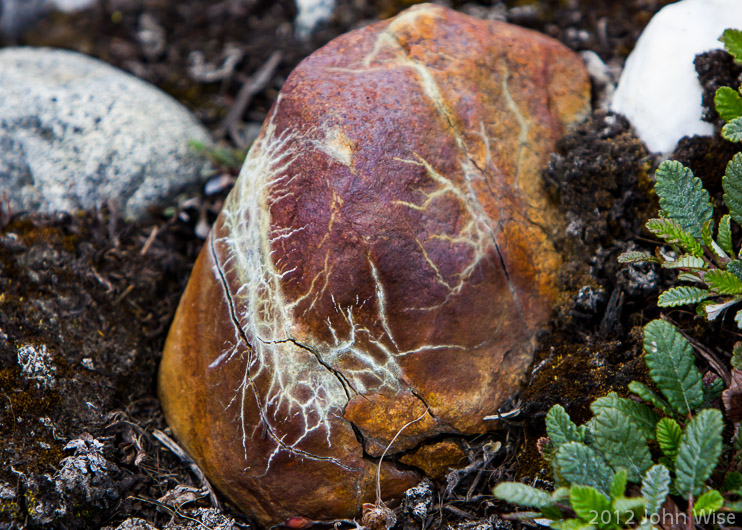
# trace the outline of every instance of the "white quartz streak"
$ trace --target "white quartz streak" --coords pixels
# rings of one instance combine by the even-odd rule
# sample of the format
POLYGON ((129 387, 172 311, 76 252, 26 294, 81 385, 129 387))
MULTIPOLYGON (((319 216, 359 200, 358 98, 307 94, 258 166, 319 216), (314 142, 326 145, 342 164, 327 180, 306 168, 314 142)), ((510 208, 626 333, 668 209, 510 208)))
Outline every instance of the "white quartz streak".
POLYGON ((651 152, 671 153, 683 136, 701 135, 710 136, 713 132, 712 124, 702 121, 702 91, 693 63, 696 54, 724 47, 718 39, 726 28, 742 29, 742 0, 684 0, 664 7, 651 19, 628 58, 612 101, 611 109, 626 116, 651 152))

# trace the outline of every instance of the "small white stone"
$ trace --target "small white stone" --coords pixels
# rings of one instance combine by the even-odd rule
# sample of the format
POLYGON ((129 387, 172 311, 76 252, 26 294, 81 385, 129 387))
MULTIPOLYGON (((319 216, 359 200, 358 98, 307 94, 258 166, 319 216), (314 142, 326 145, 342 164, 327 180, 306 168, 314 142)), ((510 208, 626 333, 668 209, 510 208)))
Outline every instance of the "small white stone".
POLYGON ((724 47, 718 39, 726 28, 742 28, 742 0, 683 0, 663 8, 651 19, 628 58, 610 107, 629 119, 638 135, 652 152, 669 153, 673 151, 681 137, 695 135, 713 135, 713 126, 702 120, 702 91, 693 63, 695 55, 724 47))
POLYGON ((336 5, 336 0, 295 0, 297 11, 297 16, 295 20, 295 30, 297 37, 301 40, 307 40, 311 35, 320 25, 329 20, 333 13, 336 5))

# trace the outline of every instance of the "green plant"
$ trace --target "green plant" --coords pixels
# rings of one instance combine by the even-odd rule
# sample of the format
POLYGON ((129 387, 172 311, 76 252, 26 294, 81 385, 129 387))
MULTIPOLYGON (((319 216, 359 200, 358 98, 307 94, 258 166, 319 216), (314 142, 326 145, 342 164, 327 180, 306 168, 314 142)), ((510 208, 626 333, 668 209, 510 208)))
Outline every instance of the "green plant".
MULTIPOLYGON (((648 528, 657 522, 662 505, 668 495, 687 503, 689 519, 714 513, 726 505, 718 484, 725 484, 724 491, 731 500, 742 486, 742 475, 734 471, 728 471, 726 484, 713 475, 722 454, 722 436, 724 425, 721 411, 709 405, 722 394, 723 382, 719 379, 708 385, 704 385, 690 344, 672 324, 656 319, 644 327, 644 356, 649 375, 660 393, 635 380, 628 387, 639 401, 612 394, 596 399, 590 407, 594 417, 578 427, 559 404, 552 407, 546 417, 547 438, 540 445, 544 457, 551 465, 556 490, 548 492, 519 483, 501 483, 494 490, 494 495, 501 500, 537 510, 518 514, 519 518, 548 518, 551 527, 560 530, 590 529, 609 530, 632 527, 648 528), (628 484, 640 485, 628 496, 628 484)), ((739 509, 738 505, 728 502, 727 508, 739 509)))
MULTIPOLYGON (((663 253, 658 249, 654 255, 644 252, 628 252, 621 255, 619 261, 625 263, 654 262, 679 272, 678 280, 693 285, 681 285, 673 287, 661 294, 658 301, 659 307, 672 307, 697 304, 697 312, 711 321, 742 299, 742 249, 734 251, 732 221, 742 226, 742 153, 737 153, 727 165, 723 180, 724 202, 730 213, 721 216, 717 230, 714 226, 714 211, 708 193, 692 171, 677 161, 664 161, 657 170, 655 190, 660 200, 659 218, 649 220, 646 225, 647 229, 671 246, 672 253, 663 253)), ((742 142, 742 95, 728 86, 717 89, 715 106, 718 113, 727 123, 722 130, 722 137, 733 142, 742 142)), ((720 39, 736 61, 742 63, 742 31, 727 29, 720 39)), ((742 330, 742 311, 737 311, 734 319, 742 330)))

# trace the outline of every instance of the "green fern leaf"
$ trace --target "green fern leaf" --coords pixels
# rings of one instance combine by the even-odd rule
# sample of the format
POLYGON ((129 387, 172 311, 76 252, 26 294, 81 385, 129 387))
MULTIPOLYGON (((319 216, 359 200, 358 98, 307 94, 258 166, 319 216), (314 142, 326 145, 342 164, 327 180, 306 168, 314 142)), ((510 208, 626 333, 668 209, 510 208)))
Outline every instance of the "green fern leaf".
POLYGON ((610 485, 609 490, 609 497, 611 501, 624 496, 625 495, 628 479, 628 475, 625 469, 621 468, 616 471, 616 472, 610 485))
POLYGON ((725 214, 720 220, 717 238, 720 246, 728 255, 733 256, 734 252, 732 240, 730 217, 730 214, 725 214))
POLYGON ((724 491, 733 491, 738 490, 742 488, 742 474, 738 472, 733 471, 726 474, 724 481, 724 491))
POLYGON ((742 142, 742 118, 737 117, 722 127, 721 136, 725 139, 731 142, 736 143, 742 142))
POLYGON ((644 341, 645 361, 648 368, 650 377, 674 409, 683 415, 687 415, 702 405, 703 401, 702 378, 694 363, 694 355, 691 345, 676 329, 673 325, 661 320, 653 320, 644 327, 644 341))
POLYGON ((605 409, 596 418, 595 442, 605 458, 613 468, 624 468, 628 475, 628 479, 633 482, 638 482, 644 473, 652 464, 651 454, 643 436, 638 434, 642 432, 630 419, 616 409, 605 409))
POLYGON ((742 294, 742 280, 732 273, 722 269, 711 269, 704 273, 703 278, 709 288, 719 294, 732 295, 742 294))
POLYGON ((722 179, 722 184, 724 192, 723 198, 725 204, 729 210, 731 216, 738 224, 742 224, 742 153, 736 153, 727 165, 724 176, 722 179))
POLYGON ((554 405, 549 411, 546 416, 546 428, 548 436, 556 448, 566 443, 576 441, 581 441, 577 427, 571 420, 564 408, 560 405, 554 405))
POLYGON ((599 529, 604 529, 614 528, 617 526, 613 520, 614 518, 609 499, 602 493, 593 487, 576 485, 570 489, 570 505, 578 517, 586 522, 597 521, 599 529), (600 514, 611 513, 611 520, 606 524, 601 521, 600 514))
POLYGON ((721 411, 717 409, 706 409, 699 412, 688 424, 682 436, 676 460, 675 470, 676 474, 675 486, 679 494, 685 498, 699 495, 702 491, 705 482, 710 476, 718 461, 722 448, 722 439, 723 423, 721 411))
POLYGON ((643 384, 633 380, 628 387, 631 392, 644 401, 663 411, 667 415, 675 414, 667 402, 643 384))
POLYGON ((733 352, 731 360, 731 365, 738 370, 742 370, 742 342, 736 342, 733 347, 733 352))
POLYGON ((724 500, 719 491, 713 489, 704 493, 695 501, 692 512, 694 516, 699 517, 712 514, 722 508, 724 504, 724 500))
POLYGON ((651 467, 645 474, 642 480, 641 491, 642 496, 646 501, 646 517, 650 518, 658 513, 668 494, 671 479, 669 470, 660 463, 651 467))
POLYGON ((674 261, 667 261, 661 264, 663 268, 674 269, 707 269, 707 264, 702 258, 688 254, 684 254, 674 261))
POLYGON ((613 478, 614 472, 602 456, 595 450, 579 442, 570 442, 561 446, 558 450, 555 457, 561 476, 572 485, 582 485, 594 487, 608 495, 608 488, 613 478))
POLYGON ((496 498, 517 505, 527 507, 532 507, 540 509, 551 504, 550 495, 546 492, 521 483, 509 482, 504 482, 499 484, 494 488, 493 493, 496 498))
POLYGON ((689 233, 683 230, 680 224, 673 220, 668 218, 650 219, 646 224, 647 229, 655 235, 670 244, 677 244, 686 252, 694 256, 699 257, 703 257, 703 249, 700 243, 689 233))
POLYGON ((739 92, 730 87, 725 86, 718 88, 715 94, 714 101, 715 108, 720 117, 725 121, 729 122, 741 116, 742 116, 742 98, 739 92))
POLYGON ((654 439, 656 425, 659 418, 655 412, 648 407, 642 404, 626 398, 619 397, 616 393, 612 392, 605 396, 597 399, 590 405, 590 409, 596 417, 602 412, 608 410, 617 410, 629 418, 634 425, 639 429, 645 439, 654 439))
POLYGON ((668 218, 675 220, 684 230, 697 239, 702 239, 702 227, 707 221, 712 219, 713 211, 708 192, 704 189, 701 180, 693 175, 693 171, 676 161, 665 161, 660 165, 655 174, 656 178, 655 191, 660 198, 659 205, 668 218))
POLYGON ((656 430, 656 438, 662 452, 672 460, 676 458, 682 435, 682 429, 676 421, 670 418, 663 418, 657 423, 656 430))
POLYGON ((719 39, 724 45, 725 50, 733 56, 736 62, 742 63, 742 31, 735 29, 726 29, 719 39))
POLYGON ((664 292, 659 296, 657 305, 660 307, 674 307, 682 305, 696 304, 708 298, 711 294, 709 291, 695 287, 687 286, 678 286, 670 289, 664 292))
POLYGON ((726 267, 726 270, 734 275, 742 281, 742 260, 735 259, 729 262, 726 267))
POLYGON ((623 253, 619 255, 617 259, 619 263, 624 263, 628 264, 635 263, 643 263, 648 262, 661 263, 660 259, 647 252, 635 251, 629 251, 623 253))

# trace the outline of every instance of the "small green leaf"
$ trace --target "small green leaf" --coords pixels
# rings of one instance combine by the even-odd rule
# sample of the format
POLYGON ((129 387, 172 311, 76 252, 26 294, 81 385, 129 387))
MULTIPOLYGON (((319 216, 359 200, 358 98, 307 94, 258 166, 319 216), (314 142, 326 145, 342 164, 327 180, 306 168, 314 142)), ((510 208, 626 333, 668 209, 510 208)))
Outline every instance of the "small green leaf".
POLYGON ((692 171, 679 162, 675 161, 665 161, 660 165, 655 174, 656 179, 655 190, 660 199, 659 203, 666 216, 675 221, 688 233, 696 239, 702 239, 702 228, 704 223, 712 219, 713 211, 708 192, 704 189, 701 180, 693 175, 692 171))
POLYGON ((731 365, 738 370, 742 370, 742 342, 736 342, 733 347, 733 352, 731 360, 731 365))
POLYGON ((640 519, 645 513, 646 500, 639 497, 634 497, 628 498, 624 497, 616 500, 613 504, 614 511, 618 516, 620 525, 625 526, 628 521, 635 521, 640 519))
POLYGON ((742 97, 739 92, 730 87, 724 86, 716 90, 714 100, 715 108, 720 117, 725 121, 728 122, 738 117, 742 116, 742 97))
POLYGON ((719 510, 724 505, 724 500, 719 491, 713 489, 704 493, 695 501, 692 512, 694 516, 698 517, 711 514, 719 510))
POLYGON ((720 220, 717 239, 721 247, 728 255, 733 256, 734 252, 732 240, 730 217, 730 214, 725 214, 720 220))
POLYGON ((608 495, 608 488, 613 478, 614 472, 600 454, 595 450, 579 442, 571 442, 563 445, 557 451, 555 460, 564 479, 573 485, 582 485, 594 487, 608 495))
POLYGON ((657 414, 648 407, 630 399, 619 397, 614 391, 607 395, 596 399, 590 406, 591 410, 596 417, 605 410, 614 409, 619 411, 630 419, 640 430, 645 439, 653 439, 655 435, 655 428, 658 418, 657 414))
POLYGON ((658 258, 647 252, 635 251, 629 251, 621 254, 617 258, 619 263, 625 263, 629 264, 634 263, 642 263, 649 262, 660 263, 660 260, 658 258))
POLYGON ((651 467, 645 474, 642 480, 641 492, 642 496, 646 501, 646 517, 651 517, 658 513, 669 492, 670 480, 670 472, 665 466, 658 464, 651 467))
POLYGON ((596 521, 600 529, 616 528, 613 515, 610 522, 606 524, 601 521, 600 514, 607 513, 612 513, 611 506, 608 498, 602 493, 593 487, 576 485, 571 488, 570 493, 570 505, 578 517, 584 521, 589 522, 596 521))
POLYGON ((667 414, 673 414, 673 411, 667 402, 642 383, 633 380, 629 385, 629 390, 639 398, 661 410, 667 414))
POLYGON ((609 496, 611 500, 614 500, 625 495, 626 488, 628 479, 628 475, 625 469, 622 468, 617 470, 610 485, 609 490, 609 496))
POLYGON ((742 486, 742 474, 735 471, 731 471, 725 476, 724 483, 724 491, 730 491, 739 490, 742 486))
POLYGON ((705 482, 710 476, 717 464, 722 448, 722 439, 723 423, 721 411, 717 409, 706 409, 699 412, 687 425, 682 437, 676 460, 676 475, 675 486, 679 494, 687 499, 692 495, 697 497, 701 493, 705 482))
POLYGON ((726 266, 726 270, 734 275, 738 278, 742 280, 742 260, 735 259, 729 262, 726 266))
POLYGON ((732 273, 722 269, 711 269, 704 273, 703 278, 709 288, 719 294, 732 295, 742 294, 742 280, 732 273))
POLYGON ((731 259, 716 241, 712 238, 713 230, 713 219, 704 222, 702 229, 702 239, 707 248, 712 252, 717 262, 722 264, 727 262, 731 259))
POLYGON ((738 224, 742 224, 742 153, 735 154, 726 167, 725 174, 722 180, 722 184, 724 192, 723 198, 725 204, 729 210, 731 216, 738 224))
POLYGON ((676 269, 703 269, 707 268, 707 263, 701 258, 688 254, 684 254, 674 261, 667 261, 661 264, 663 268, 676 269))
POLYGON ((667 456, 673 460, 676 458, 682 435, 682 429, 676 421, 670 418, 662 418, 657 424, 656 438, 662 452, 667 456))
POLYGON ((742 330, 742 310, 738 310, 734 318, 735 322, 740 330, 741 328, 742 330))
POLYGON ((647 229, 655 235, 670 244, 677 244, 688 253, 697 257, 703 257, 703 249, 700 243, 689 233, 683 230, 680 224, 673 220, 668 218, 662 219, 650 219, 646 224, 647 229))
POLYGON ((722 393, 725 388, 724 382, 722 378, 718 378, 713 381, 707 386, 704 386, 704 407, 709 407, 713 401, 720 398, 722 393))
POLYGON ((504 482, 497 485, 493 491, 494 496, 499 499, 519 506, 532 507, 540 509, 551 504, 550 495, 546 492, 521 483, 511 482, 504 482))
POLYGON ((724 45, 725 50, 733 56, 736 62, 742 62, 742 31, 735 29, 726 29, 719 39, 724 45))
POLYGON ((615 409, 605 409, 596 418, 595 442, 610 465, 614 468, 624 468, 628 474, 628 479, 633 482, 638 482, 644 473, 652 464, 651 454, 643 436, 638 435, 641 431, 627 416, 615 409))
POLYGON ((674 307, 682 305, 696 304, 706 299, 711 295, 709 291, 695 287, 689 286, 676 286, 664 292, 659 296, 657 305, 660 307, 674 307))
POLYGON ((722 127, 721 136, 725 139, 731 142, 737 143, 742 142, 742 118, 738 117, 726 124, 722 127))
POLYGON ((557 520, 553 522, 549 525, 552 530, 595 530, 596 527, 580 519, 565 519, 557 520))
POLYGON ((703 401, 703 395, 702 378, 694 363, 694 355, 691 345, 676 329, 673 325, 661 320, 653 320, 644 327, 644 341, 645 361, 651 378, 671 405, 682 415, 687 415, 702 405, 703 401))
POLYGON ((571 420, 564 408, 560 405, 554 405, 547 414, 545 418, 547 434, 553 444, 557 448, 566 443, 580 440, 577 427, 571 420))

